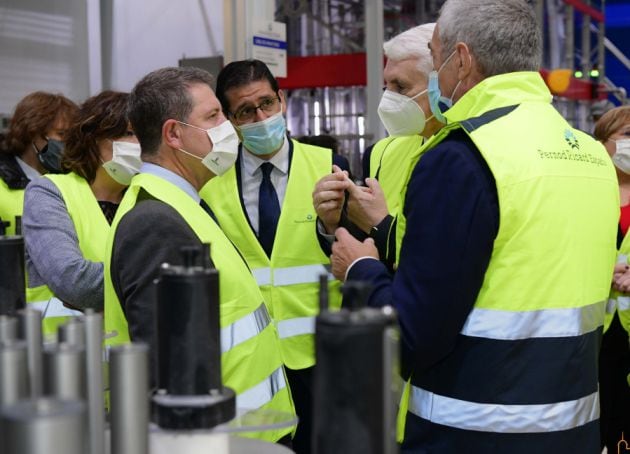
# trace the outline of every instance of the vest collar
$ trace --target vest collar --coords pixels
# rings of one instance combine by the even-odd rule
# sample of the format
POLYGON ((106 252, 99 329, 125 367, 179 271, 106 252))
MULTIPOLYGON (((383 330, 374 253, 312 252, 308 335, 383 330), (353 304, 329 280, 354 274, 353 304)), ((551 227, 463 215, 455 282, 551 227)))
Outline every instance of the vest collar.
POLYGON ((19 165, 14 155, 0 153, 0 177, 10 189, 18 190, 26 188, 30 180, 19 165))
POLYGON ((447 119, 448 123, 459 122, 466 119, 479 116, 493 109, 519 104, 525 102, 536 102, 551 103, 553 97, 539 73, 535 72, 514 72, 490 77, 485 79, 475 86, 460 98, 444 115, 447 119))

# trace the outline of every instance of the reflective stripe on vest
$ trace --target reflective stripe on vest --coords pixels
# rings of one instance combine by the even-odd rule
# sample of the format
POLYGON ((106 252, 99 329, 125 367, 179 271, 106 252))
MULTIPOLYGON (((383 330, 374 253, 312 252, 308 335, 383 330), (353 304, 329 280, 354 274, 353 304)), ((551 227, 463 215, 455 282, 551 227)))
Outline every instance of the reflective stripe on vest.
POLYGON ((256 336, 266 328, 270 324, 271 319, 263 302, 256 310, 237 320, 228 326, 221 328, 221 352, 225 353, 240 344, 256 336))
POLYGON ((630 297, 624 296, 618 296, 617 299, 617 309, 620 311, 626 311, 630 310, 630 297))
POLYGON ((271 285, 272 283, 271 272, 271 268, 258 268, 252 270, 252 274, 256 281, 258 286, 271 285))
POLYGON ((271 373, 266 379, 236 396, 236 405, 238 409, 254 409, 259 408, 271 401, 278 392, 286 387, 286 381, 284 375, 283 367, 281 366, 271 373))
POLYGON ((62 301, 55 297, 53 297, 48 300, 29 302, 27 307, 36 309, 42 312, 42 319, 55 317, 80 316, 84 314, 80 311, 71 309, 63 305, 62 301))
POLYGON ((575 308, 545 309, 541 310, 517 312, 475 308, 470 313, 461 333, 467 336, 501 340, 512 340, 534 338, 565 337, 579 336, 593 331, 602 325, 602 314, 604 310, 605 300, 591 305, 575 308))
POLYGON ((502 433, 534 433, 567 430, 581 426, 599 418, 599 397, 597 392, 576 400, 547 404, 525 405, 511 405, 489 404, 466 401, 442 396, 412 385, 409 407, 409 411, 422 418, 437 424, 468 430, 502 433))
POLYGON ((299 284, 303 284, 318 283, 320 274, 326 274, 329 281, 334 280, 334 276, 330 273, 324 265, 318 264, 308 265, 291 267, 279 268, 272 269, 268 267, 253 269, 252 273, 259 286, 267 285, 284 286, 299 284))
POLYGON ((309 317, 301 317, 283 320, 276 323, 276 326, 280 339, 282 339, 300 335, 311 334, 315 334, 315 319, 314 315, 309 317))

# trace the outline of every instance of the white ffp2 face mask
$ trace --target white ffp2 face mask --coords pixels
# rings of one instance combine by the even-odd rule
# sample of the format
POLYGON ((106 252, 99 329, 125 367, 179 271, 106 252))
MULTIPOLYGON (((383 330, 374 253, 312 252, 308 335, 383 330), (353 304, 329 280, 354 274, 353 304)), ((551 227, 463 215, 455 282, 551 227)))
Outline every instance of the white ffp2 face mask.
POLYGON ((612 158, 614 165, 621 171, 627 174, 630 174, 630 139, 621 139, 615 141, 616 145, 616 151, 612 158))
POLYGON ((207 134, 212 144, 212 149, 207 155, 202 158, 186 151, 182 149, 179 150, 202 161, 200 162, 218 177, 224 174, 235 164, 238 154, 238 148, 239 140, 236 132, 230 121, 226 121, 213 128, 205 129, 182 122, 181 123, 194 128, 206 131, 207 134))
POLYGON ((139 144, 134 142, 112 141, 113 153, 111 161, 103 163, 103 167, 111 178, 120 184, 128 186, 133 176, 139 172, 142 163, 141 158, 141 148, 139 144))
POLYGON ((414 100, 428 91, 425 89, 413 97, 409 97, 389 90, 384 90, 378 109, 378 114, 389 135, 392 136, 403 136, 419 134, 424 130, 427 119, 423 110, 414 100))

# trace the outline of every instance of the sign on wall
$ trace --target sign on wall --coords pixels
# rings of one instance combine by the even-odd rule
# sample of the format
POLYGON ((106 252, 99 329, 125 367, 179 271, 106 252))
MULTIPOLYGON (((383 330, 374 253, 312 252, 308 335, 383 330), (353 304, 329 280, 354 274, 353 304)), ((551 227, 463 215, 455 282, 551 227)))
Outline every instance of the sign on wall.
POLYGON ((252 30, 252 58, 263 61, 269 68, 275 77, 287 77, 287 53, 286 30, 286 24, 280 22, 270 21, 254 20, 252 30))

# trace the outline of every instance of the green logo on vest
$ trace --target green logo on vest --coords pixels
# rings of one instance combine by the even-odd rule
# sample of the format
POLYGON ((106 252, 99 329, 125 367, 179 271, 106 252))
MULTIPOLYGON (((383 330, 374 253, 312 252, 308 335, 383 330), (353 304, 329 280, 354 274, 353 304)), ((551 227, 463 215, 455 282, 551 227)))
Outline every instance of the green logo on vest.
POLYGON ((578 152, 580 147, 576 136, 575 135, 571 130, 567 129, 565 129, 564 136, 565 140, 571 148, 571 149, 578 150, 578 152))

